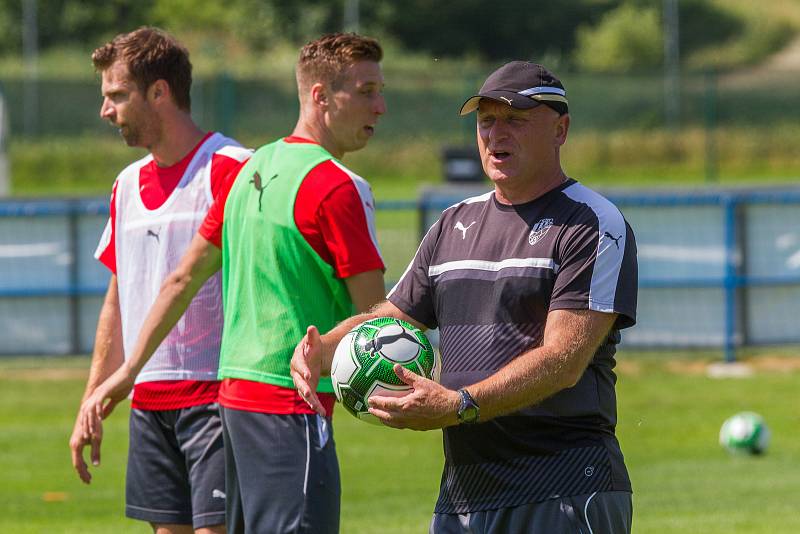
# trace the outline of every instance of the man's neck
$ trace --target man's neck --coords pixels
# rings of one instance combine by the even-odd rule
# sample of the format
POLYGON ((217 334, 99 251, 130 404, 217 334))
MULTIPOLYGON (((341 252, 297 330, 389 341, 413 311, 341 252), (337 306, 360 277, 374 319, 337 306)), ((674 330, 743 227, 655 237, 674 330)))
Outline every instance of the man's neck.
POLYGON ((320 145, 336 158, 340 159, 345 155, 336 146, 331 135, 329 130, 325 127, 321 118, 316 118, 310 119, 301 115, 291 135, 313 141, 320 145))
POLYGON ((164 121, 162 131, 158 141, 148 149, 159 167, 168 167, 177 163, 193 150, 196 145, 201 141, 205 134, 192 120, 188 113, 183 113, 171 121, 164 121))
POLYGON ((568 178, 560 167, 555 172, 550 174, 544 178, 532 180, 526 183, 521 187, 503 187, 499 184, 495 184, 495 195, 497 199, 501 204, 514 205, 522 204, 533 201, 554 189, 564 183, 568 178))

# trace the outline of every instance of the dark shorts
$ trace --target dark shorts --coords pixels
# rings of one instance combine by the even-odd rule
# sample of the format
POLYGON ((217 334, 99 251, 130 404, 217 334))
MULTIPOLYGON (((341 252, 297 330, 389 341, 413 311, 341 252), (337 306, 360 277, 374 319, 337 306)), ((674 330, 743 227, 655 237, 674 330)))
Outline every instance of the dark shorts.
POLYGON ((631 533, 632 511, 632 503, 631 494, 627 492, 614 491, 595 493, 561 498, 509 508, 460 514, 435 514, 430 527, 429 534, 505 534, 509 533, 526 534, 627 534, 631 533))
POLYGON ((338 463, 330 420, 316 415, 275 415, 222 408, 226 463, 227 534, 268 534, 273 533, 318 534, 337 533, 339 528, 340 480, 338 463))
POLYGON ((126 513, 128 517, 158 524, 186 524, 198 528, 225 524, 225 481, 222 431, 218 405, 214 403, 175 410, 151 411, 132 409, 130 419, 129 453, 126 482, 126 513))

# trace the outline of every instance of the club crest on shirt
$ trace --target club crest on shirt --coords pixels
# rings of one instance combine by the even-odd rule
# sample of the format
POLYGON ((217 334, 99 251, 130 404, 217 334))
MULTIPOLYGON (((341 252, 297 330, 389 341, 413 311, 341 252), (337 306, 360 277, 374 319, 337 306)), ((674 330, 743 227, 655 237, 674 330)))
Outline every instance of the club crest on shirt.
POLYGON ((544 237, 547 232, 554 222, 552 218, 544 218, 535 223, 532 228, 528 237, 528 241, 531 246, 534 245, 544 237))

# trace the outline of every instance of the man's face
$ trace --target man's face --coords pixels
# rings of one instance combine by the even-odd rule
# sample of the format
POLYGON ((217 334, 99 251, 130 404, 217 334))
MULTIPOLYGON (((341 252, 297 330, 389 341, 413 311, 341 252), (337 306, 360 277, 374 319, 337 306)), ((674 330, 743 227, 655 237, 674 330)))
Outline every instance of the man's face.
POLYGON ((374 134, 374 129, 380 115, 386 113, 386 106, 383 94, 384 81, 379 63, 369 61, 359 61, 349 67, 344 74, 341 86, 329 93, 329 105, 325 120, 335 144, 334 150, 342 154, 362 149, 374 134))
POLYGON ((503 103, 484 98, 480 101, 477 113, 477 127, 478 147, 485 173, 496 185, 513 187, 535 180, 541 171, 546 171, 558 165, 558 148, 566 139, 566 130, 568 126, 568 115, 560 116, 557 112, 545 105, 526 110, 519 110, 503 103))
POLYGON ((121 135, 128 146, 150 147, 154 142, 157 129, 158 119, 148 100, 147 96, 130 77, 127 66, 118 60, 102 72, 102 81, 101 90, 103 101, 100 110, 100 116, 118 128, 121 135))

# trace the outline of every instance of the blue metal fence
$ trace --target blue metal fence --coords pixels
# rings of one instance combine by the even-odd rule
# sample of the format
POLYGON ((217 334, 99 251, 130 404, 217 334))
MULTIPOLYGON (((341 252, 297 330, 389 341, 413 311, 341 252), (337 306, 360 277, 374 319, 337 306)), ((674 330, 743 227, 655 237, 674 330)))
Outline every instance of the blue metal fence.
MULTIPOLYGON (((714 348, 723 350, 726 361, 733 361, 738 347, 771 344, 800 344, 800 188, 697 191, 608 191, 605 195, 619 207, 633 227, 639 251, 639 314, 637 327, 625 333, 623 343, 641 348, 714 348)), ((440 211, 468 195, 462 190, 445 188, 426 192, 420 202, 424 225, 431 224, 440 211)))
MULTIPOLYGON (((670 348, 712 348, 724 350, 725 358, 732 361, 739 346, 800 343, 800 189, 664 192, 613 191, 606 195, 620 207, 636 233, 640 267, 639 323, 623 336, 626 346, 670 348)), ((92 256, 108 215, 107 199, 64 200, 21 200, 0 202, 0 336, 0 354, 84 353, 91 350, 97 316, 110 274, 92 256)), ((420 236, 445 208, 471 194, 463 189, 444 189, 425 192, 418 201, 378 202, 378 235, 388 266, 387 279, 396 281, 413 255, 420 236)))

